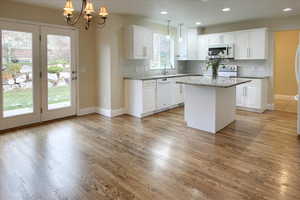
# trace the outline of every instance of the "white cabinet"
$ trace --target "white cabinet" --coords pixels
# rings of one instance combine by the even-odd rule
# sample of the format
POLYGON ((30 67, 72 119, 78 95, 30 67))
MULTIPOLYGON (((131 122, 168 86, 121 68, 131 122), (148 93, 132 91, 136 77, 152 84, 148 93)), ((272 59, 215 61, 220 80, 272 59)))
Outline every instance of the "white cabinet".
POLYGON ((149 80, 145 81, 139 80, 125 80, 125 106, 128 114, 138 117, 142 117, 146 115, 155 111, 156 109, 156 97, 157 89, 156 80, 149 80))
POLYGON ((245 84, 239 85, 236 88, 236 104, 239 108, 249 110, 249 109, 253 111, 262 112, 266 110, 267 106, 267 81, 264 79, 251 79, 251 82, 245 84))
POLYGON ((201 60, 206 60, 208 55, 208 36, 206 35, 200 35, 198 39, 198 59, 201 60))
POLYGON ((197 29, 188 29, 187 38, 187 56, 188 60, 197 60, 198 58, 198 33, 197 29))
POLYGON ((183 84, 176 84, 176 82, 181 80, 185 78, 186 77, 181 77, 183 78, 171 78, 172 84, 172 105, 180 104, 184 102, 183 88, 183 84))
POLYGON ((135 80, 125 79, 125 88, 124 92, 126 113, 139 118, 169 109, 176 107, 184 102, 184 96, 183 85, 175 83, 178 81, 186 77, 175 78, 162 79, 154 80, 135 80))
POLYGON ((268 33, 266 28, 263 28, 259 29, 255 29, 235 32, 235 48, 236 52, 235 59, 240 60, 256 60, 267 59, 268 55, 268 33))
POLYGON ((198 33, 197 29, 188 29, 182 28, 181 33, 181 40, 179 40, 179 35, 177 38, 177 54, 176 56, 177 60, 197 60, 198 58, 198 33))
POLYGON ((173 97, 171 90, 172 92, 172 84, 171 80, 167 79, 160 79, 158 80, 157 81, 157 109, 159 110, 163 109, 167 109, 168 107, 172 105, 172 95, 173 97))
POLYGON ((207 35, 208 43, 208 45, 225 44, 223 43, 228 44, 233 44, 235 39, 234 34, 235 33, 229 32, 225 33, 223 33, 211 34, 207 35))
POLYGON ((125 53, 128 59, 150 59, 152 58, 153 38, 153 32, 150 30, 141 26, 131 25, 125 31, 124 37, 124 41, 125 53))
POLYGON ((235 33, 235 59, 239 59, 240 60, 244 59, 248 59, 249 55, 249 35, 248 31, 240 31, 235 33))
POLYGON ((178 60, 206 60, 208 53, 208 48, 210 45, 223 44, 234 44, 235 60, 262 60, 268 58, 268 32, 266 28, 260 28, 258 29, 253 29, 241 31, 222 33, 199 35, 198 34, 196 29, 182 29, 182 40, 179 42, 178 40, 177 57, 178 60))
POLYGON ((154 111, 156 108, 156 93, 157 85, 156 87, 156 82, 155 80, 153 81, 143 81, 143 113, 146 113, 154 111))
POLYGON ((186 29, 182 27, 181 30, 178 28, 177 33, 178 33, 177 36, 177 46, 176 50, 177 48, 176 59, 179 60, 187 60, 187 31, 186 29), (181 35, 179 34, 181 31, 181 35))

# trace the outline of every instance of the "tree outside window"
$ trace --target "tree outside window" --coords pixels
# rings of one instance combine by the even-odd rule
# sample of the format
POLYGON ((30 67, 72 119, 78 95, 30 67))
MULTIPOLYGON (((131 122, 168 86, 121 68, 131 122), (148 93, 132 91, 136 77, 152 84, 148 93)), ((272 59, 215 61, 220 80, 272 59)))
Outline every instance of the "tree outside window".
POLYGON ((170 69, 174 68, 174 39, 172 38, 168 38, 167 35, 160 34, 156 33, 154 33, 153 38, 153 57, 151 61, 150 69, 154 69, 152 70, 159 69, 170 69))

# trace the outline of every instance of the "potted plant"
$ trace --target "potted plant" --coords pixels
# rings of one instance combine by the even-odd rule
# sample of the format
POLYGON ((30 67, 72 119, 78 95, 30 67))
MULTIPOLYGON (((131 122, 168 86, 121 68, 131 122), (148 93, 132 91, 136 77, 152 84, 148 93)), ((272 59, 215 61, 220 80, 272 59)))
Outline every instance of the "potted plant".
POLYGON ((207 58, 207 62, 206 65, 207 69, 211 67, 212 69, 212 78, 215 79, 218 77, 218 71, 221 64, 221 62, 228 61, 229 63, 229 59, 225 58, 222 56, 210 56, 207 58))

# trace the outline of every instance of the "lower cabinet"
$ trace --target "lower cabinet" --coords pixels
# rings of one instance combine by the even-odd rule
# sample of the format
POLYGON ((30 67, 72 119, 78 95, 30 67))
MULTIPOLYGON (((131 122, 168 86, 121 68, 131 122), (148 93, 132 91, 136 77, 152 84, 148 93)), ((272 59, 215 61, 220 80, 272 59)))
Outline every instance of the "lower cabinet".
POLYGON ((267 80, 265 79, 251 79, 251 82, 237 86, 236 89, 236 105, 239 109, 243 109, 258 112, 264 112, 267 108, 267 80))
POLYGON ((171 89, 172 97, 172 103, 173 105, 180 104, 184 103, 184 85, 182 84, 176 84, 177 81, 181 81, 179 80, 186 78, 184 77, 180 78, 173 78, 171 79, 172 83, 172 91, 171 89))
POLYGON ((140 80, 125 80, 125 105, 127 114, 135 116, 140 118, 148 115, 175 107, 182 103, 183 103, 183 86, 179 84, 176 84, 176 81, 180 80, 180 78, 167 78, 169 79, 147 80, 146 81, 140 80))

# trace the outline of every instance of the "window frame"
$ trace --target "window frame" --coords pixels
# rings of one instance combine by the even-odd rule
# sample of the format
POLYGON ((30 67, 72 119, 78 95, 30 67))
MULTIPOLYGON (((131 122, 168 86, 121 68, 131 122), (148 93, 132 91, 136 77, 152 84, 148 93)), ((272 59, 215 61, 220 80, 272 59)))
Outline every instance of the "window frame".
POLYGON ((169 39, 167 38, 167 34, 155 32, 153 34, 153 40, 152 42, 153 46, 152 53, 152 57, 150 60, 150 64, 149 69, 152 70, 161 70, 165 69, 170 70, 174 70, 175 68, 175 41, 174 37, 171 36, 169 39), (154 59, 155 53, 154 54, 155 48, 155 35, 156 35, 160 37, 166 37, 166 39, 169 40, 169 62, 167 67, 161 65, 163 64, 159 63, 160 66, 158 68, 156 63, 156 65, 153 63, 155 63, 154 59))

